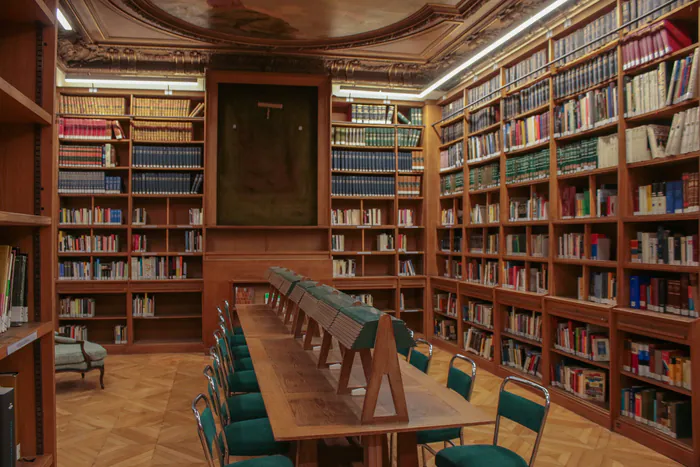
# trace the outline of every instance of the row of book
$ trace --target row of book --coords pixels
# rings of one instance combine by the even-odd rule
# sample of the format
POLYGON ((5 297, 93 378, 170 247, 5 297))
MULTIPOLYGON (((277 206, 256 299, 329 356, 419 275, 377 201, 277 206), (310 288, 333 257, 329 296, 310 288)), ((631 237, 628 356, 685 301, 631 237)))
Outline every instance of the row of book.
POLYGON ((132 194, 197 194, 202 192, 203 178, 204 174, 180 173, 143 172, 132 174, 132 194))
POLYGON ((418 218, 416 216, 415 210, 411 208, 400 208, 398 211, 398 225, 404 227, 411 227, 418 224, 417 223, 418 218))
POLYGON ((204 225, 204 208, 190 208, 188 212, 189 225, 204 225))
POLYGON ((87 140, 109 140, 113 139, 120 140, 124 138, 124 132, 119 122, 115 120, 95 119, 77 119, 58 117, 58 136, 62 139, 87 140))
POLYGON ((495 204, 484 205, 474 204, 470 212, 470 219, 472 224, 498 223, 500 219, 500 203, 493 203, 495 204))
POLYGON ((626 161, 630 163, 662 158, 693 152, 700 150, 700 121, 700 114, 698 106, 684 111, 674 114, 671 126, 652 124, 626 129, 626 161))
POLYGON ((525 221, 544 220, 548 220, 549 202, 546 196, 535 192, 530 198, 518 197, 511 197, 509 200, 509 216, 508 220, 511 222, 525 221))
POLYGON ((691 400, 671 391, 665 391, 657 388, 644 386, 636 386, 621 389, 621 415, 630 418, 674 439, 692 439, 692 421, 691 400))
POLYGON ((77 145, 61 144, 59 147, 59 166, 64 167, 117 167, 117 154, 115 148, 112 144, 96 145, 77 145))
POLYGON ((623 370, 648 378, 656 380, 675 387, 681 387, 688 390, 692 390, 691 377, 691 360, 688 349, 673 343, 657 342, 642 338, 626 338, 623 343, 622 366, 623 370))
POLYGON ((409 253, 409 238, 407 234, 398 234, 397 244, 397 248, 399 252, 409 253))
POLYGON ((469 113, 468 117, 469 127, 469 132, 473 133, 484 129, 494 125, 500 123, 500 114, 499 107, 494 105, 495 106, 489 106, 472 113, 469 113))
POLYGON ((396 247, 393 235, 388 233, 382 233, 376 236, 376 245, 377 251, 388 252, 396 250, 396 247))
POLYGON ((332 175, 332 181, 331 194, 334 196, 351 196, 374 197, 391 197, 395 196, 395 179, 391 176, 366 176, 344 175, 332 175))
POLYGON ((446 209, 442 209, 441 214, 441 224, 439 225, 446 226, 450 226, 455 224, 454 208, 448 208, 446 209))
MULTIPOLYGON (((254 287, 236 286, 234 289, 234 304, 254 304, 256 295, 254 287)), ((264 303, 269 303, 269 294, 267 291, 264 295, 264 303)))
POLYGON ((59 263, 58 276, 58 280, 128 280, 128 265, 124 260, 110 261, 104 260, 100 258, 96 258, 92 263, 89 261, 64 261, 59 263))
POLYGON ((506 184, 509 184, 549 178, 549 162, 550 153, 549 148, 530 153, 523 156, 510 158, 506 160, 506 184))
POLYGON ((530 255, 536 257, 549 257, 549 234, 532 234, 531 237, 530 251, 530 255))
POLYGON ((491 158, 500 155, 501 147, 500 129, 495 131, 475 136, 469 137, 467 141, 467 146, 468 162, 474 162, 491 158))
MULTIPOLYGON (((485 359, 492 361, 494 352, 493 347, 493 334, 489 332, 480 330, 473 327, 471 327, 466 331, 464 333, 464 347, 467 352, 473 353, 485 359)), ((455 340, 456 338, 456 329, 455 331, 455 340)))
POLYGON ((399 175, 397 181, 397 192, 398 196, 407 197, 420 197, 422 194, 421 189, 422 181, 422 177, 418 175, 399 175))
POLYGON ((462 310, 462 316, 464 321, 478 324, 489 328, 493 328, 494 319, 494 307, 493 303, 476 301, 470 300, 468 305, 463 305, 462 310))
POLYGON ((456 143, 440 151, 440 170, 459 168, 463 166, 464 162, 464 145, 461 143, 456 143))
POLYGON ((612 79, 617 76, 617 50, 612 50, 601 54, 582 64, 556 74, 553 78, 553 93, 555 99, 560 99, 581 92, 599 84, 612 79))
POLYGON ((699 266, 698 249, 698 235, 675 232, 665 228, 660 224, 655 232, 637 231, 635 238, 630 240, 630 259, 633 263, 699 266))
POLYGON ((455 115, 463 110, 463 104, 462 100, 455 100, 441 107, 442 115, 443 120, 451 117, 455 115))
POLYGON ((358 171, 375 172, 394 172, 396 169, 396 158, 393 152, 382 151, 370 152, 362 151, 340 150, 333 149, 332 154, 332 170, 358 171))
POLYGON ((591 216, 591 201, 590 192, 586 187, 581 192, 577 192, 577 187, 573 185, 565 185, 560 188, 561 210, 561 219, 583 218, 591 216))
POLYGON ((204 246, 203 239, 203 235, 201 230, 188 230, 184 232, 184 242, 185 252, 202 252, 204 246))
POLYGON ((607 399, 607 372, 603 370, 594 369, 563 359, 563 360, 551 366, 550 382, 552 386, 561 389, 574 395, 582 399, 600 403, 604 403, 607 399))
POLYGON ((626 0, 622 2, 622 24, 631 23, 623 29, 626 32, 641 27, 646 23, 653 21, 661 16, 671 12, 673 10, 690 2, 692 0, 678 0, 671 2, 664 0, 626 0), (662 8, 660 6, 669 3, 662 8))
POLYGON ((558 175, 562 175, 610 167, 614 167, 618 165, 618 136, 616 132, 615 134, 610 135, 585 139, 559 146, 557 150, 557 171, 558 175))
POLYGON ((98 235, 75 235, 62 231, 58 231, 58 252, 120 252, 120 239, 118 234, 98 235))
POLYGON ((355 277, 357 270, 357 261, 353 259, 333 259, 333 278, 340 278, 355 277))
MULTIPOLYGON (((611 271, 589 271, 589 280, 588 301, 596 303, 611 305, 616 305, 617 289, 617 280, 616 273, 611 271)), ((583 294, 584 278, 580 275, 577 279, 578 293, 577 298, 580 300, 585 300, 583 294)))
POLYGON ((139 234, 133 233, 131 240, 131 248, 133 252, 148 252, 148 242, 146 234, 139 234))
POLYGON ((114 344, 119 345, 124 345, 128 344, 128 325, 116 325, 114 328, 114 344))
POLYGON ((340 252, 345 251, 345 235, 342 235, 336 234, 331 236, 331 250, 335 252, 340 252))
POLYGON ((356 104, 352 103, 350 107, 350 122, 355 123, 382 124, 392 124, 393 120, 394 106, 373 104, 356 104))
POLYGON ((64 225, 119 225, 123 223, 122 210, 113 208, 102 208, 97 206, 92 209, 86 208, 60 208, 58 216, 59 224, 64 225))
POLYGON ((527 289, 526 277, 527 269, 524 262, 518 261, 505 261, 503 264, 502 287, 519 291, 526 291, 527 289))
POLYGON ((500 88, 500 75, 497 74, 483 83, 479 85, 467 90, 467 105, 470 106, 482 105, 498 96, 497 92, 500 88))
POLYGON ((618 105, 618 93, 617 84, 611 83, 606 87, 592 90, 557 105, 554 110, 554 133, 555 137, 567 136, 600 127, 617 121, 619 112, 618 105))
POLYGON ((464 174, 462 173, 453 174, 441 175, 440 180, 440 194, 443 196, 450 195, 459 194, 464 192, 464 174))
POLYGON ((134 167, 159 168, 199 168, 203 167, 203 148, 195 146, 191 147, 171 146, 144 146, 134 145, 132 155, 133 159, 132 163, 134 167))
POLYGON ((457 341, 457 324, 455 320, 449 319, 440 318, 438 319, 434 319, 434 335, 439 338, 443 340, 450 341, 457 341))
POLYGON ((697 172, 693 173, 682 173, 681 180, 654 182, 649 185, 642 185, 633 190, 633 206, 635 215, 651 215, 689 213, 700 210, 699 190, 700 178, 697 172))
POLYGON ((696 304, 698 297, 698 286, 697 275, 681 273, 678 278, 673 278, 643 275, 632 275, 629 280, 630 296, 630 304, 631 308, 698 318, 700 316, 697 309, 696 304))
POLYGON ((117 194, 122 193, 122 181, 120 176, 108 176, 105 172, 93 171, 68 171, 60 170, 58 178, 58 194, 117 194))
POLYGON ((525 255, 527 247, 526 240, 526 233, 520 234, 506 234, 506 254, 510 256, 511 255, 525 255))
POLYGON ((500 186, 500 165, 497 163, 493 163, 482 166, 469 169, 469 190, 472 191, 493 188, 500 186))
POLYGON ((416 276, 417 274, 415 267, 412 259, 406 260, 400 260, 398 267, 398 276, 416 276))
POLYGON ((437 292, 433 294, 433 303, 436 311, 442 314, 452 317, 457 317, 457 297, 455 293, 443 292, 437 292))
POLYGON ((337 127, 332 127, 331 140, 333 145, 352 146, 389 147, 395 146, 396 142, 396 131, 392 128, 366 128, 344 127, 337 127))
POLYGON ((693 41, 683 30, 674 23, 667 20, 665 20, 633 33, 625 37, 625 41, 622 46, 623 70, 628 70, 663 57, 691 45, 693 41))
POLYGON ((157 117, 193 117, 197 113, 192 114, 190 109, 192 103, 191 99, 185 99, 181 98, 177 99, 171 98, 166 99, 162 98, 153 98, 139 97, 133 96, 131 110, 134 116, 157 117))
POLYGON ((441 137, 441 143, 445 144, 449 142, 464 137, 464 121, 460 120, 456 122, 447 126, 443 127, 441 137))
POLYGON ((420 172, 424 170, 424 154, 422 150, 410 151, 412 152, 404 151, 398 151, 398 172, 409 172, 416 171, 420 172))
POLYGON ((132 257, 131 262, 132 280, 148 280, 187 279, 188 275, 188 265, 183 256, 167 257, 154 257, 132 257))
POLYGON ((23 253, 19 248, 8 245, 0 245, 0 282, 3 292, 0 296, 0 333, 6 332, 12 325, 20 325, 29 321, 28 294, 28 273, 30 266, 28 253, 23 253))
POLYGON ((550 129, 550 112, 548 111, 541 114, 527 117, 526 118, 507 122, 503 126, 503 146, 505 152, 511 151, 524 148, 545 142, 549 139, 550 129))
POLYGON ((421 138, 422 133, 422 129, 414 129, 398 128, 397 133, 398 147, 415 147, 419 146, 421 138))
POLYGON ((507 319, 505 325, 505 330, 509 333, 535 341, 542 342, 542 325, 543 321, 541 313, 531 310, 527 310, 519 309, 515 307, 511 307, 507 314, 507 319))
POLYGON ((362 210, 358 209, 339 209, 331 209, 331 225, 349 225, 362 226, 383 225, 383 210, 379 208, 367 208, 362 210))
POLYGON ((522 113, 527 112, 542 106, 549 104, 550 92, 549 80, 545 80, 528 87, 505 98, 503 102, 503 110, 505 119, 513 118, 522 113))
POLYGON ((194 131, 194 127, 192 122, 171 122, 149 121, 132 121, 133 138, 135 141, 176 142, 189 142, 193 141, 194 131))
POLYGON ((403 124, 410 125, 414 125, 418 126, 423 125, 423 107, 413 107, 408 109, 408 115, 406 115, 399 109, 397 109, 397 117, 398 123, 403 124))
POLYGON ((540 379, 542 378, 541 369, 542 356, 541 349, 530 345, 524 344, 513 339, 504 339, 501 344, 501 365, 512 368, 540 379))
POLYGON ((555 337, 555 349, 578 356, 578 357, 593 361, 604 362, 610 361, 610 342, 608 329, 593 325, 569 321, 561 321, 556 324, 555 337))
POLYGON ((498 286, 498 279, 499 269, 497 261, 486 261, 483 263, 477 260, 473 259, 466 262, 466 275, 465 280, 469 282, 490 286, 498 286))
POLYGON ((561 66, 565 64, 573 61, 587 54, 617 38, 617 34, 614 33, 617 27, 617 6, 609 12, 597 18, 560 39, 554 40, 554 57, 557 66, 561 66))
POLYGON ((59 318, 77 318, 94 317, 96 310, 96 302, 94 298, 86 297, 80 297, 62 296, 59 300, 59 318))
POLYGON ((58 327, 58 331, 59 335, 73 339, 77 340, 86 341, 88 340, 88 331, 86 325, 64 325, 58 327))
POLYGON ((561 235, 558 240, 558 257, 565 259, 583 259, 585 255, 584 242, 585 244, 585 234, 573 232, 574 233, 565 233, 561 235))
POLYGON ((134 295, 132 299, 132 317, 155 317, 155 295, 146 293, 143 295, 134 295))
POLYGON ((533 80, 547 72, 546 66, 548 59, 547 49, 545 48, 536 52, 512 66, 505 68, 505 81, 509 89, 518 86, 522 84, 521 80, 533 80))
POLYGON ((108 115, 113 116, 126 114, 126 97, 81 96, 59 94, 59 113, 64 114, 89 115, 108 115))

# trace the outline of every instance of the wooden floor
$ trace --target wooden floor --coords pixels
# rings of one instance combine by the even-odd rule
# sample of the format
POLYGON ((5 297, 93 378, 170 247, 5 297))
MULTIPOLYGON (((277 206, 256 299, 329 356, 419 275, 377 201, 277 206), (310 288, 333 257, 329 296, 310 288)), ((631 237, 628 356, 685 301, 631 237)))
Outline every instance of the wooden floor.
MULTIPOLYGON (((99 389, 97 373, 89 374, 83 382, 78 374, 58 374, 57 382, 58 467, 143 467, 152 466, 189 467, 206 467, 190 406, 195 395, 205 390, 202 368, 210 360, 202 355, 184 354, 108 356, 104 390, 99 389)), ((604 467, 667 467, 680 465, 631 440, 613 433, 561 407, 553 404, 535 466, 604 467)), ((500 379, 483 371, 478 374, 472 402, 495 414, 500 379)), ((528 459, 534 437, 525 430, 506 422, 502 424, 499 444, 514 450, 528 459)), ((436 349, 430 372, 433 377, 444 383, 450 355, 436 349)), ((465 442, 490 443, 493 435, 492 426, 465 430, 465 442)))

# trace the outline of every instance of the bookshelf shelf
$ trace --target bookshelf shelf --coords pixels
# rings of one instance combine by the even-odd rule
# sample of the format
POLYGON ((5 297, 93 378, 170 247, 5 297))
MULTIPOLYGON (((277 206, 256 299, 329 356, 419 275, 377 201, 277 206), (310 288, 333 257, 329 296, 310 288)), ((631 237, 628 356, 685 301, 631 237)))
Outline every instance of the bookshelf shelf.
POLYGON ((585 217, 579 218, 561 219, 553 220, 552 223, 556 225, 583 224, 615 224, 618 222, 618 218, 615 215, 610 217, 585 217))
POLYGON ((463 171, 464 167, 462 166, 458 166, 460 167, 452 167, 440 169, 440 173, 441 175, 446 174, 455 173, 463 171))
POLYGON ((682 387, 670 385, 658 380, 639 375, 635 373, 621 369, 620 372, 621 375, 634 379, 644 383, 675 392, 688 396, 692 397, 692 391, 682 387))
POLYGON ((97 144, 130 144, 132 141, 128 139, 88 139, 74 138, 70 138, 62 137, 64 138, 59 138, 59 142, 64 143, 68 143, 75 144, 73 143, 90 144, 94 145, 97 144))
POLYGON ((580 357, 579 355, 555 348, 551 348, 550 352, 557 354, 564 357, 572 359, 591 365, 608 370, 610 369, 609 362, 597 361, 583 357, 580 357))
POLYGON ((700 219, 700 212, 691 212, 687 213, 669 214, 636 215, 623 217, 623 221, 627 223, 644 222, 661 222, 676 221, 695 220, 700 219))
POLYGON ((658 158, 645 161, 636 162, 627 164, 627 169, 634 169, 648 167, 654 167, 666 165, 670 165, 695 160, 700 156, 700 152, 694 152, 676 156, 670 156, 662 158, 658 158))
POLYGON ((458 199, 464 197, 464 192, 460 192, 462 193, 458 193, 446 195, 440 195, 440 199, 458 199))
POLYGON ((661 440, 671 445, 675 449, 681 450, 685 453, 689 453, 692 452, 692 439, 677 439, 651 427, 626 416, 619 415, 615 423, 623 426, 616 426, 617 429, 624 433, 623 429, 625 426, 646 432, 647 435, 653 437, 654 441, 652 444, 656 444, 657 440, 661 440))
POLYGON ((557 180, 566 180, 570 179, 583 178, 591 176, 608 174, 612 174, 617 172, 617 167, 607 167, 591 170, 589 170, 572 173, 557 175, 557 180))
POLYGON ((495 105, 501 101, 501 97, 499 92, 499 96, 493 99, 481 101, 477 104, 471 106, 467 106, 468 113, 475 113, 484 108, 495 105))
POLYGON ((534 115, 545 112, 545 111, 549 110, 549 103, 546 104, 521 113, 513 116, 507 119, 506 121, 512 121, 528 117, 529 116, 534 115))
POLYGON ((625 118, 626 123, 630 124, 647 123, 652 123, 661 120, 670 120, 676 113, 694 106, 698 105, 698 98, 692 98, 679 103, 664 107, 660 109, 650 112, 637 115, 631 116, 625 118))
POLYGON ((47 454, 49 455, 29 456, 23 456, 17 463, 16 467, 51 467, 53 464, 53 455, 47 454))
POLYGON ((516 188, 534 185, 549 184, 549 177, 544 178, 539 178, 520 182, 512 183, 507 183, 506 186, 508 188, 516 188))
POLYGON ((684 273, 698 273, 698 266, 680 265, 659 264, 651 263, 629 262, 625 262, 622 266, 626 269, 647 270, 656 271, 660 271, 684 273))
POLYGON ((542 379, 539 377, 512 367, 499 364, 498 368, 500 371, 508 376, 518 376, 537 383, 540 384, 542 383, 542 379))
POLYGON ((610 268, 617 268, 617 261, 606 261, 600 260, 584 259, 562 258, 555 257, 552 262, 559 264, 566 264, 573 265, 601 267, 610 268))
MULTIPOLYGON (((505 95, 510 96, 519 92, 539 82, 547 79, 551 77, 551 73, 552 72, 548 71, 535 78, 529 79, 522 83, 510 88, 506 90, 505 95)), ((512 86, 512 83, 506 83, 506 87, 512 86)), ((519 80, 518 82, 523 80, 519 80)))
POLYGON ((539 150, 539 149, 548 148, 550 144, 549 140, 541 142, 523 148, 515 149, 508 151, 504 151, 504 154, 508 157, 518 156, 539 150))
POLYGON ((464 108, 453 115, 446 119, 438 122, 441 127, 446 126, 448 126, 464 118, 465 113, 464 112, 464 108))
POLYGON ((52 321, 46 322, 32 322, 16 327, 12 327, 0 335, 0 360, 5 358, 32 343, 40 339, 44 336, 52 332, 54 325, 52 321))
POLYGON ((468 160, 467 163, 467 167, 471 167, 484 164, 495 161, 500 159, 503 153, 504 152, 502 152, 497 153, 497 154, 482 158, 474 160, 468 160))
POLYGON ((439 149, 443 149, 448 148, 448 147, 461 142, 464 140, 464 137, 460 137, 453 140, 443 143, 439 146, 439 149))
POLYGON ((501 330, 501 336, 507 338, 516 340, 533 346, 540 347, 543 345, 541 341, 532 340, 532 339, 508 332, 509 331, 501 330))
POLYGON ((50 125, 52 121, 51 115, 45 110, 0 76, 0 122, 5 123, 37 124, 42 125, 50 125))
POLYGON ((4 211, 0 211, 0 226, 14 226, 21 227, 19 226, 37 227, 50 226, 52 222, 51 218, 47 216, 34 215, 4 211))
POLYGON ((697 42, 689 46, 672 52, 657 59, 644 63, 632 68, 629 68, 623 71, 624 75, 628 76, 637 74, 656 68, 660 63, 669 61, 670 60, 674 60, 693 53, 693 52, 698 46, 697 42))
POLYGON ((80 317, 60 316, 59 314, 58 319, 61 321, 126 321, 128 317, 124 316, 102 316, 84 317, 80 317))

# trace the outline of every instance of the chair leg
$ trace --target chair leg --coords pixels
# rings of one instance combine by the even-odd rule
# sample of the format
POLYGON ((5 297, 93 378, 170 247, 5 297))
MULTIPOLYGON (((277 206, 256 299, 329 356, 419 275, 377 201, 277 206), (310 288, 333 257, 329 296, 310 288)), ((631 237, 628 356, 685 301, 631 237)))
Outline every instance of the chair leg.
POLYGON ((85 380, 83 379, 85 379, 85 374, 83 371, 81 374, 81 379, 85 380))
POLYGON ((422 456, 422 465, 423 467, 427 467, 426 449, 424 445, 421 445, 420 448, 422 456))
POLYGON ((101 389, 104 389, 104 366, 101 366, 100 369, 100 381, 101 389))

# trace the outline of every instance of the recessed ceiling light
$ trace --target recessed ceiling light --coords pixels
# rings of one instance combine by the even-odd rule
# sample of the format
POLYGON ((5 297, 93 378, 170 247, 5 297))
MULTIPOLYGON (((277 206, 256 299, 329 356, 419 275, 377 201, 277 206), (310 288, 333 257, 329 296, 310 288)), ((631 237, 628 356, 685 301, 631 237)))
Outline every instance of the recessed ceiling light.
POLYGON ((72 26, 71 25, 66 18, 60 9, 57 9, 56 13, 57 19, 64 30, 70 31, 73 30, 72 26))

